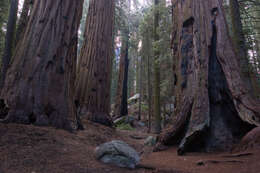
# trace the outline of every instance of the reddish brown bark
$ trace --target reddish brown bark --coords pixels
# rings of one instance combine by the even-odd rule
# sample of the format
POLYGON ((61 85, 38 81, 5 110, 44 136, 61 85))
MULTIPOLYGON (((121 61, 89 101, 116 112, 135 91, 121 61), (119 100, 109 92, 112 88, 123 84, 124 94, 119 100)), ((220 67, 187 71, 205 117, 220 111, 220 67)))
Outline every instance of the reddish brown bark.
POLYGON ((85 38, 81 51, 79 59, 77 73, 76 92, 76 96, 75 100, 79 103, 80 114, 95 122, 107 125, 111 125, 111 120, 109 115, 110 107, 110 94, 111 62, 113 37, 114 15, 115 5, 113 0, 91 0, 89 5, 89 9, 86 23, 85 38))
POLYGON ((260 126, 260 103, 250 97, 249 91, 245 89, 244 84, 241 79, 237 59, 228 34, 227 26, 221 0, 211 0, 207 1, 203 0, 194 1, 190 0, 182 1, 173 0, 174 10, 174 39, 173 46, 175 62, 176 84, 175 89, 177 106, 172 124, 160 136, 156 149, 160 149, 160 145, 166 145, 172 143, 180 142, 179 149, 179 154, 192 150, 217 150, 230 149, 234 142, 238 142, 244 134, 254 126, 260 126))
POLYGON ((8 71, 4 87, 2 91, 1 96, 9 110, 8 114, 3 122, 32 123, 38 125, 49 125, 70 130, 75 127, 76 121, 76 117, 73 100, 73 71, 75 65, 76 59, 75 49, 77 44, 77 34, 81 13, 83 0, 72 1, 68 0, 46 0, 44 1, 35 1, 32 13, 24 36, 17 48, 10 68, 8 71))

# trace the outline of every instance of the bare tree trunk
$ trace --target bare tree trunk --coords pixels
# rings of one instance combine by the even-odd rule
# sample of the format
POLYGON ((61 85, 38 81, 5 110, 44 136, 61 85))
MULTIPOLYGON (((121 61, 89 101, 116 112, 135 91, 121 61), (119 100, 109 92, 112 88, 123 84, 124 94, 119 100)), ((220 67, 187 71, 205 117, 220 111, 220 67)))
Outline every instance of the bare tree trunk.
POLYGON ((174 10, 178 15, 177 19, 177 30, 176 35, 178 42, 177 52, 176 73, 177 81, 176 85, 177 105, 174 118, 170 126, 160 135, 158 144, 154 150, 160 150, 161 145, 167 145, 173 143, 179 143, 179 154, 189 151, 208 150, 206 151, 217 150, 226 150, 231 148, 234 143, 238 142, 244 134, 248 132, 252 127, 260 125, 260 103, 250 97, 249 91, 245 88, 240 75, 239 65, 230 39, 221 0, 197 0, 196 2, 192 0, 181 1, 173 0, 174 10))
POLYGON ((0 89, 2 89, 3 88, 6 76, 6 75, 9 65, 12 55, 13 48, 15 35, 16 23, 17 17, 18 5, 19 1, 17 0, 13 0, 9 1, 11 2, 9 11, 9 15, 8 19, 7 28, 5 39, 5 44, 4 53, 2 59, 2 64, 0 80, 0 89))
POLYGON ((14 57, 7 75, 4 87, 2 91, 1 96, 9 110, 8 114, 2 122, 11 122, 31 124, 42 125, 49 125, 70 130, 75 129, 76 117, 73 99, 73 89, 74 84, 72 74, 75 65, 76 59, 75 49, 77 44, 77 33, 79 25, 83 1, 57 0, 46 0, 44 1, 35 1, 31 17, 21 44, 18 45, 14 57))
POLYGON ((142 56, 140 60, 140 64, 139 69, 140 67, 139 72, 139 107, 138 116, 138 120, 141 120, 141 116, 142 110, 141 111, 142 97, 142 86, 143 88, 142 83, 143 82, 142 79, 143 74, 142 71, 143 71, 142 68, 142 56))
POLYGON ((148 81, 147 83, 148 87, 147 85, 148 89, 148 131, 150 134, 151 130, 151 125, 152 109, 152 95, 151 80, 151 74, 150 61, 150 57, 147 57, 148 71, 148 81))
POLYGON ((243 28, 241 20, 240 10, 239 8, 239 4, 238 0, 230 0, 230 11, 232 27, 232 32, 233 38, 232 36, 234 47, 234 48, 241 72, 241 76, 249 90, 255 91, 252 93, 256 93, 256 87, 255 89, 252 85, 254 78, 254 73, 249 69, 251 69, 249 63, 248 55, 246 46, 245 37, 243 32, 243 28))
POLYGON ((32 0, 24 0, 22 11, 21 15, 19 19, 16 33, 15 42, 15 48, 22 37, 23 39, 23 37, 26 27, 27 24, 29 19, 29 15, 30 7, 32 3, 32 0))
MULTIPOLYGON (((155 126, 155 133, 160 133, 161 129, 161 119, 160 100, 160 64, 159 59, 160 53, 157 46, 156 48, 155 46, 154 57, 155 57, 154 60, 154 108, 155 126)), ((159 35, 157 32, 157 30, 159 26, 159 0, 154 0, 155 7, 154 26, 154 38, 155 44, 158 44, 159 39, 159 35)))
POLYGON ((1 59, 4 51, 4 43, 5 35, 5 31, 3 30, 4 26, 8 19, 8 14, 9 0, 1 0, 0 3, 0 29, 1 27, 0 34, 0 53, 1 59))
POLYGON ((89 5, 89 9, 86 23, 85 38, 84 43, 82 47, 79 59, 77 82, 76 83, 76 97, 75 99, 79 104, 80 111, 83 116, 92 121, 106 125, 111 126, 112 124, 111 118, 109 114, 110 108, 110 94, 111 62, 113 37, 114 15, 115 5, 113 0, 91 0, 89 5))
POLYGON ((118 118, 124 116, 128 114, 128 110, 127 105, 128 107, 127 100, 127 91, 128 75, 128 71, 129 61, 128 57, 129 45, 129 32, 127 31, 126 30, 124 34, 123 32, 122 40, 122 44, 120 56, 119 72, 117 90, 116 98, 115 111, 116 118, 118 118))

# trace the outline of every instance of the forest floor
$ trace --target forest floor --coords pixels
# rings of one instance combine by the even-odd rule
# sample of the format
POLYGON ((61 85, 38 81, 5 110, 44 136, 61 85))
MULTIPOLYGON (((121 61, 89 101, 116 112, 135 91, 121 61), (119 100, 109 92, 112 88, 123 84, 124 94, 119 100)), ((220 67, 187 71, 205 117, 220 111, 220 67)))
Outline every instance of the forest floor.
POLYGON ((44 127, 37 127, 29 125, 7 124, 0 124, 0 173, 260 173, 260 150, 256 150, 246 151, 246 154, 238 155, 233 155, 229 153, 190 153, 184 156, 177 156, 175 146, 165 151, 153 153, 151 148, 143 145, 145 138, 152 134, 147 134, 139 130, 131 131, 126 131, 113 129, 89 122, 84 122, 86 130, 75 133, 71 133, 61 130, 44 127), (138 151, 141 155, 141 165, 145 165, 147 168, 140 168, 133 170, 125 169, 101 163, 95 159, 94 153, 95 147, 105 142, 110 141, 114 139, 123 140, 138 151), (135 139, 136 136, 142 139, 135 139), (155 170, 147 169, 149 167, 155 170))

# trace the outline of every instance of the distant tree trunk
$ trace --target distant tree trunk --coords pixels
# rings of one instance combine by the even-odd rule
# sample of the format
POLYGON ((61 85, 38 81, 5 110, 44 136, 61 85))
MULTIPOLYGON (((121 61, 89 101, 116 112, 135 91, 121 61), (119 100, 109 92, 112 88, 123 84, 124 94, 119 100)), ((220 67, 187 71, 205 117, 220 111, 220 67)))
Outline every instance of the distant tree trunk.
POLYGON ((126 31, 123 36, 122 43, 120 58, 119 71, 118 81, 116 99, 115 110, 115 114, 116 118, 124 116, 128 114, 128 108, 127 97, 128 99, 127 92, 128 74, 129 58, 128 60, 129 42, 129 33, 130 32, 126 31))
MULTIPOLYGON (((255 13, 253 15, 256 21, 255 22, 256 28, 255 26, 256 30, 255 28, 256 36, 255 34, 256 39, 255 37, 256 43, 256 48, 258 57, 257 61, 258 59, 258 70, 260 70, 260 14, 259 5, 255 5, 255 6, 254 10, 251 10, 255 13)), ((259 1, 258 2, 259 4, 259 1)))
POLYGON ((250 66, 249 63, 248 56, 245 39, 243 31, 243 28, 241 20, 239 5, 238 0, 230 0, 230 12, 232 27, 232 33, 233 37, 232 37, 235 50, 235 51, 239 65, 241 72, 241 76, 245 83, 248 88, 248 89, 252 90, 253 89, 252 85, 252 81, 253 79, 251 76, 250 66))
MULTIPOLYGON (((154 105, 155 129, 155 133, 160 133, 161 129, 161 119, 160 100, 160 62, 159 58, 160 54, 158 46, 155 46, 154 55, 154 105)), ((154 0, 155 7, 154 22, 154 38, 155 44, 158 44, 159 39, 159 35, 157 30, 159 26, 159 0, 154 0)))
POLYGON ((148 132, 149 134, 151 130, 151 126, 152 108, 152 94, 151 77, 151 65, 150 61, 151 57, 151 40, 150 36, 151 34, 148 29, 146 29, 143 34, 142 47, 142 53, 144 57, 145 55, 146 62, 144 62, 146 67, 145 69, 147 74, 147 80, 146 93, 148 97, 147 96, 148 108, 148 116, 147 118, 148 122, 147 126, 148 128, 148 132))
POLYGON ((25 31, 25 29, 29 19, 29 14, 30 6, 32 2, 32 0, 24 0, 22 11, 21 15, 19 19, 16 33, 15 42, 15 47, 16 47, 20 39, 23 38, 23 35, 25 31))
POLYGON ((260 125, 260 103, 250 97, 249 91, 245 89, 244 85, 240 76, 239 66, 230 39, 221 0, 197 0, 196 2, 192 0, 181 1, 173 0, 175 14, 177 10, 178 17, 173 20, 177 20, 177 29, 176 36, 178 40, 176 70, 177 81, 176 86, 177 103, 174 117, 169 127, 160 134, 159 141, 155 150, 160 150, 162 145, 167 145, 175 143, 179 143, 178 155, 188 151, 196 151, 205 150, 209 151, 216 150, 226 150, 231 148, 234 143, 241 139, 242 136, 249 131, 252 127, 260 125))
POLYGON ((80 111, 82 115, 86 116, 86 118, 92 121, 106 125, 111 126, 112 124, 111 118, 109 114, 110 108, 110 94, 111 62, 113 37, 114 15, 115 5, 113 0, 91 0, 89 4, 88 16, 87 17, 85 33, 85 39, 81 51, 79 59, 77 82, 76 83, 76 100, 79 104, 80 111))
POLYGON ((8 14, 9 0, 1 0, 0 3, 0 29, 1 27, 0 32, 0 57, 2 58, 4 47, 4 43, 5 33, 3 29, 6 22, 7 22, 8 14))
POLYGON ((259 50, 260 48, 259 40, 257 40, 257 37, 253 39, 252 38, 251 36, 252 42, 253 42, 256 44, 253 46, 255 51, 253 51, 253 55, 252 58, 254 65, 252 66, 253 68, 251 71, 252 86, 254 91, 254 95, 258 98, 260 98, 260 78, 259 74, 260 70, 260 55, 256 52, 260 52, 259 50))
POLYGON ((46 0, 44 1, 35 1, 31 17, 21 44, 18 45, 10 67, 8 71, 4 87, 2 91, 1 96, 9 110, 8 114, 2 122, 11 122, 40 125, 49 125, 70 130, 75 129, 76 117, 73 100, 73 71, 75 65, 76 59, 75 49, 77 44, 77 35, 82 7, 83 0, 72 1, 68 0, 46 0))
POLYGON ((142 86, 143 88, 142 84, 143 80, 142 82, 142 76, 145 75, 141 72, 143 72, 142 67, 142 59, 143 59, 141 56, 140 64, 139 69, 140 67, 139 72, 139 109, 138 116, 138 120, 141 120, 141 116, 142 110, 141 111, 142 97, 142 86))
POLYGON ((2 64, 0 80, 0 89, 2 89, 4 85, 5 80, 7 71, 12 55, 13 48, 14 42, 15 33, 17 16, 18 6, 19 1, 17 0, 11 0, 10 3, 9 15, 8 19, 7 28, 5 39, 5 44, 4 53, 2 59, 2 64))
POLYGON ((148 130, 149 134, 151 130, 151 125, 152 109, 152 94, 151 79, 151 74, 150 61, 150 57, 147 57, 148 76, 147 83, 148 87, 147 85, 148 89, 148 130))
POLYGON ((259 38, 255 38, 255 42, 256 46, 255 44, 255 49, 257 53, 255 59, 256 57, 256 66, 257 70, 255 71, 259 72, 260 70, 260 40, 257 39, 259 38))

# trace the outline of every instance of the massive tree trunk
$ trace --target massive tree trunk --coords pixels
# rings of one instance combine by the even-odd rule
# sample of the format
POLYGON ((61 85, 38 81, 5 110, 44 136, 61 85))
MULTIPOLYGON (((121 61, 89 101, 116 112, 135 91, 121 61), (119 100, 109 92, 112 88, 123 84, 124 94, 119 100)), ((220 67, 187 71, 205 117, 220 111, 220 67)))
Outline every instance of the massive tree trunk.
POLYGON ((189 151, 207 150, 208 151, 229 149, 247 132, 254 126, 260 126, 260 103, 252 99, 245 88, 240 75, 239 67, 235 53, 228 35, 228 30, 222 5, 222 0, 199 0, 195 1, 191 0, 181 1, 173 0, 174 10, 174 24, 174 53, 175 61, 176 85, 175 89, 177 106, 175 111, 175 115, 170 126, 161 133, 156 149, 160 150, 160 146, 175 143, 179 143, 179 154, 189 151))
POLYGON ((9 66, 10 61, 12 56, 13 47, 15 35, 16 25, 17 16, 18 6, 19 1, 17 0, 11 0, 10 3, 9 15, 8 19, 7 28, 5 39, 5 44, 4 53, 2 59, 2 64, 0 80, 0 90, 2 89, 5 81, 7 70, 9 66))
POLYGON ((89 5, 89 9, 86 24, 85 36, 85 40, 82 47, 79 59, 79 63, 77 71, 76 94, 76 98, 75 99, 79 104, 80 113, 90 120, 99 123, 106 125, 111 125, 111 119, 109 114, 110 108, 110 94, 111 62, 113 37, 114 15, 115 5, 113 0, 91 0, 89 5))
POLYGON ((127 93, 128 75, 128 71, 129 61, 128 57, 129 45, 129 33, 130 32, 126 31, 123 36, 122 43, 121 51, 120 56, 119 73, 116 98, 115 110, 115 114, 116 118, 127 115, 128 113, 128 105, 127 100, 128 98, 127 93))
POLYGON ((11 122, 41 125, 49 125, 69 130, 73 130, 76 121, 76 117, 73 100, 73 71, 75 65, 76 59, 75 49, 77 44, 77 34, 81 13, 83 0, 72 1, 70 0, 45 0, 43 1, 35 1, 32 13, 21 44, 18 45, 9 70, 8 71, 4 87, 2 91, 1 96, 9 110, 3 122, 11 122))

